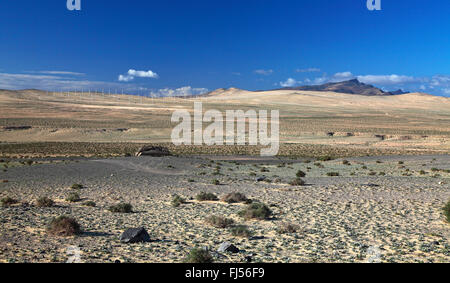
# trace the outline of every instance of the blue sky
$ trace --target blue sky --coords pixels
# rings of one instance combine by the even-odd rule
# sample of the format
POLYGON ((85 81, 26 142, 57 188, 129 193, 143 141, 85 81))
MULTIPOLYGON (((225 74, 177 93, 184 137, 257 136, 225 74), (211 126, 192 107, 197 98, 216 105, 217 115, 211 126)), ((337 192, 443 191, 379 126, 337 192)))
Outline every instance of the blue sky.
POLYGON ((225 87, 236 87, 251 90, 268 89, 357 78, 387 90, 401 89, 450 96, 450 0, 381 0, 382 11, 368 11, 365 0, 296 0, 292 1, 250 0, 223 0, 106 1, 81 0, 82 11, 68 11, 65 0, 0 1, 0 88, 16 89, 33 88, 56 90, 63 89, 122 89, 132 93, 189 94, 225 87))

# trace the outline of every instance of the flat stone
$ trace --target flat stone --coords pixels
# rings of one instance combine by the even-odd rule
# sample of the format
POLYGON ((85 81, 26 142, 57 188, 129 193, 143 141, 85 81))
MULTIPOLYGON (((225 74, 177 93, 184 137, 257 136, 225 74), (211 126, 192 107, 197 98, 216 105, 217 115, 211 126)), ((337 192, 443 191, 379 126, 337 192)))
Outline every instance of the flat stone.
POLYGON ((238 253, 239 251, 239 249, 235 246, 229 242, 225 242, 221 244, 218 250, 218 252, 225 252, 238 253))
POLYGON ((150 242, 150 237, 146 230, 142 227, 138 228, 133 228, 127 229, 125 232, 124 231, 120 237, 120 241, 124 243, 133 243, 146 242, 150 242))

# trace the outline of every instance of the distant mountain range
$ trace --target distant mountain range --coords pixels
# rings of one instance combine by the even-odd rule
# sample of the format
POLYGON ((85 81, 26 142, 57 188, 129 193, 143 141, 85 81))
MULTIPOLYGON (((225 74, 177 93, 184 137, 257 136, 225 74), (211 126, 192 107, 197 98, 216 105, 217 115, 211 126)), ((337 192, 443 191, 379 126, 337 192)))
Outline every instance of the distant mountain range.
POLYGON ((295 87, 289 87, 278 89, 276 90, 292 90, 315 91, 327 91, 341 93, 354 94, 372 96, 378 96, 397 95, 409 93, 400 89, 396 91, 386 92, 372 85, 362 83, 357 79, 353 79, 351 80, 333 83, 328 83, 320 85, 316 85, 295 87))

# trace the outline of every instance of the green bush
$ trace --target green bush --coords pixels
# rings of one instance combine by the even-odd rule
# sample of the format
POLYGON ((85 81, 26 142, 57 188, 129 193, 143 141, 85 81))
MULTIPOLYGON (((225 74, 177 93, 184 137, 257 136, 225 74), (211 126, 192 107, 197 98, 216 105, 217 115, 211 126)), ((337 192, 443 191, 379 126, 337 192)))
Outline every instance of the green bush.
POLYGON ((197 248, 193 248, 185 258, 183 261, 185 263, 197 264, 206 263, 213 263, 213 258, 210 253, 206 250, 197 248))
POLYGON ((174 195, 171 201, 172 206, 175 207, 179 207, 180 205, 185 203, 185 199, 181 197, 178 195, 174 195))
POLYGON ((206 223, 207 223, 214 227, 219 228, 226 228, 233 225, 234 224, 234 220, 219 216, 214 216, 214 215, 206 218, 206 223))
POLYGON ((132 213, 132 205, 128 203, 121 203, 119 204, 113 205, 109 207, 109 211, 111 212, 118 213, 132 213))
POLYGON ((247 226, 243 225, 237 225, 239 226, 232 227, 230 230, 230 231, 233 236, 240 237, 244 237, 248 238, 251 237, 252 233, 251 232, 248 228, 247 226))
POLYGON ((237 213, 241 216, 246 219, 260 219, 258 220, 268 219, 272 214, 272 212, 269 207, 268 207, 264 204, 259 202, 255 202, 251 204, 250 204, 243 210, 237 213))
POLYGON ((59 216, 59 217, 52 219, 48 226, 47 227, 47 232, 52 235, 61 236, 69 236, 78 235, 82 233, 80 226, 75 219, 67 216, 59 216))
POLYGON ((36 206, 39 207, 52 207, 54 205, 54 201, 47 197, 42 197, 36 200, 36 206))
POLYGON ((200 192, 202 193, 197 194, 196 196, 196 200, 199 201, 217 201, 218 199, 216 195, 212 193, 200 192))
POLYGON ((69 202, 79 202, 81 199, 78 193, 75 192, 71 192, 66 198, 65 200, 69 202))

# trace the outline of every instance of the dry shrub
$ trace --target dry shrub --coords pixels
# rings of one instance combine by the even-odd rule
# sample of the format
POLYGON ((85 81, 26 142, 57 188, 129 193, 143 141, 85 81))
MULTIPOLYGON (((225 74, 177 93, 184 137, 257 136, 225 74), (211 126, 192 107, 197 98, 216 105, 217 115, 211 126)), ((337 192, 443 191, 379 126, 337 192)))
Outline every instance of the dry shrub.
POLYGON ((237 192, 233 192, 226 195, 221 198, 221 201, 228 203, 249 203, 250 201, 244 194, 237 192))
POLYGON ((56 218, 55 218, 51 221, 47 227, 47 232, 52 235, 59 236, 69 236, 78 235, 82 233, 80 226, 75 219, 67 216, 60 216, 56 218))
POLYGON ((206 218, 206 223, 207 223, 214 227, 219 228, 226 228, 234 224, 234 220, 219 216, 214 216, 214 215, 206 218))

